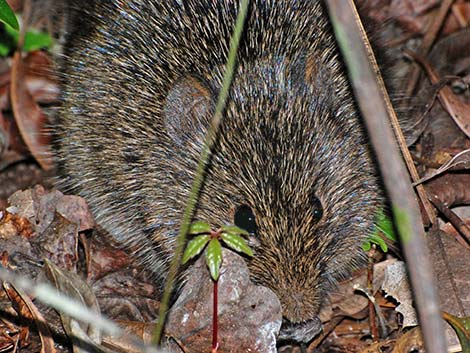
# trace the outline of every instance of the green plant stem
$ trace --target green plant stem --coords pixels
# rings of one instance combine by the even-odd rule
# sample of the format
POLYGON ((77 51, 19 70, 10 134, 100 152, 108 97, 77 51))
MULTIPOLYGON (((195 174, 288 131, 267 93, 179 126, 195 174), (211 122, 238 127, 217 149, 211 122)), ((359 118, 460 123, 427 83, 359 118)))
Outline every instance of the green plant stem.
POLYGON ((186 242, 186 237, 199 195, 204 178, 205 171, 209 162, 213 146, 220 128, 222 116, 235 70, 236 56, 248 9, 249 0, 241 0, 234 31, 231 38, 230 46, 224 78, 222 87, 219 93, 217 102, 211 125, 208 130, 198 164, 195 177, 192 184, 189 198, 182 219, 180 230, 176 240, 175 253, 171 261, 164 291, 160 305, 158 321, 152 339, 153 344, 160 344, 170 298, 173 286, 181 261, 182 256, 186 242))

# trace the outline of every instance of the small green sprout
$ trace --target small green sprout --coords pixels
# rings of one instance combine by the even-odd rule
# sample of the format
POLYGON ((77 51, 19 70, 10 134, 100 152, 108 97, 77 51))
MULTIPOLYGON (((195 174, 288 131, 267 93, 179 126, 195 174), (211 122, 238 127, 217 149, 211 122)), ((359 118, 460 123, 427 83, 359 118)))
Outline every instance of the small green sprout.
POLYGON ((209 269, 211 276, 214 281, 218 281, 222 260, 222 246, 221 242, 230 248, 237 252, 245 254, 251 257, 253 253, 243 236, 249 236, 248 232, 234 225, 226 225, 215 231, 213 231, 208 223, 201 221, 197 221, 192 223, 187 234, 195 236, 187 245, 181 262, 185 264, 191 259, 197 256, 205 249, 206 263, 209 269))
MULTIPOLYGON (((45 48, 49 48, 53 45, 53 41, 52 37, 48 34, 44 32, 30 31, 26 31, 23 47, 23 51, 28 52, 45 48)), ((6 32, 13 40, 15 44, 18 44, 19 38, 19 32, 8 26, 5 27, 6 32)))
POLYGON ((373 233, 369 235, 368 239, 363 243, 362 247, 364 251, 369 251, 372 245, 375 244, 379 246, 383 252, 388 252, 388 247, 385 241, 384 237, 390 240, 395 242, 397 240, 393 225, 391 219, 384 214, 383 210, 381 210, 377 213, 376 220, 376 227, 373 233))

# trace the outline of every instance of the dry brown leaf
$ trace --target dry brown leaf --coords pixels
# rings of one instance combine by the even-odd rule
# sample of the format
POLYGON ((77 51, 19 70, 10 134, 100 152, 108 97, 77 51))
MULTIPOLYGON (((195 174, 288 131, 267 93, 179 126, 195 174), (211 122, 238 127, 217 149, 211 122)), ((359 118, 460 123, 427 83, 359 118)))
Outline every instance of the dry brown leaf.
MULTIPOLYGON (((438 97, 441 103, 461 130, 466 136, 470 137, 470 105, 463 102, 455 95, 449 86, 445 86, 438 92, 438 97)), ((432 84, 439 84, 440 79, 436 70, 430 63, 411 53, 410 54, 416 61, 420 63, 425 70, 432 84)))
POLYGON ((470 169, 470 150, 469 149, 462 151, 456 155, 450 160, 444 164, 438 169, 436 171, 425 177, 420 179, 413 184, 414 186, 420 184, 445 172, 446 171, 451 170, 453 171, 470 169))
POLYGON ((424 345, 420 329, 416 327, 401 335, 396 341, 396 344, 392 352, 393 353, 399 353, 416 351, 420 352, 424 352, 424 345))
MULTIPOLYGON (((441 225, 440 230, 445 233, 454 238, 460 245, 461 246, 467 249, 467 250, 470 249, 470 246, 462 236, 462 234, 449 222, 446 223, 441 225)), ((467 227, 470 227, 470 219, 466 218, 464 222, 467 227)), ((470 212, 470 209, 466 208, 469 210, 470 212)))
POLYGON ((78 225, 78 231, 80 232, 94 228, 94 221, 88 206, 85 200, 79 196, 67 195, 63 195, 63 197, 58 200, 56 207, 57 212, 69 221, 78 225))
POLYGON ((382 353, 387 350, 385 349, 389 347, 390 347, 393 341, 394 340, 382 340, 384 341, 376 342, 372 343, 372 344, 361 351, 360 353, 382 353))
MULTIPOLYGON (((150 345, 152 340, 152 334, 155 327, 155 323, 148 323, 129 321, 117 321, 116 323, 121 327, 128 333, 130 333, 135 336, 142 340, 145 344, 150 345)), ((118 352, 138 353, 142 352, 131 343, 124 337, 104 336, 103 339, 103 346, 107 347, 114 350, 118 352)))
MULTIPOLYGON (((354 287, 367 288, 367 273, 363 270, 351 279, 339 282, 335 290, 329 294, 328 303, 323 306, 320 312, 320 318, 323 324, 324 323, 331 320, 333 316, 340 315, 344 315, 357 318, 360 316, 365 317, 366 313, 364 310, 368 307, 368 299, 362 294, 354 290, 354 287)), ((373 296, 378 290, 382 290, 383 282, 384 282, 385 270, 392 264, 396 262, 396 260, 392 259, 390 260, 382 261, 374 265, 373 274, 374 274, 373 285, 373 296)))
POLYGON ((56 212, 53 220, 41 235, 32 241, 41 249, 41 251, 45 257, 56 265, 67 270, 75 270, 76 268, 78 256, 78 225, 66 219, 56 212))
MULTIPOLYGON (((59 291, 70 298, 74 299, 79 303, 94 311, 95 313, 100 314, 100 310, 98 302, 90 286, 81 278, 77 274, 60 268, 48 260, 45 260, 44 272, 49 279, 59 291)), ((62 324, 67 334, 72 340, 74 347, 74 352, 79 353, 90 352, 87 350, 101 345, 101 332, 91 324, 80 322, 73 318, 60 312, 62 324), (84 347, 81 343, 87 343, 84 347)))
POLYGON ((31 223, 25 218, 7 211, 4 211, 0 220, 0 238, 7 239, 19 235, 24 236, 22 237, 30 238, 33 234, 31 223))
POLYGON ((29 343, 29 331, 28 327, 20 328, 14 325, 8 321, 3 317, 0 323, 0 352, 15 352, 18 347, 26 347, 29 343), (22 341, 24 344, 19 345, 22 341))
MULTIPOLYGON (((441 231, 428 235, 428 246, 433 263, 437 280, 439 295, 440 309, 456 316, 466 316, 470 309, 469 293, 468 289, 470 285, 470 277, 468 271, 470 264, 470 250, 457 242, 455 238, 441 231)), ((447 336, 449 345, 457 344, 458 340, 450 327, 446 325, 447 336)))
POLYGON ((35 322, 41 341, 42 345, 41 349, 41 353, 55 353, 56 351, 52 335, 46 322, 44 318, 32 301, 28 296, 22 293, 12 286, 7 283, 4 283, 3 286, 7 294, 12 301, 18 309, 17 310, 20 315, 35 322))
POLYGON ((470 173, 447 173, 429 181, 426 185, 426 190, 429 195, 435 195, 442 202, 449 207, 460 205, 466 205, 470 204, 470 188, 468 187, 470 184, 470 173))
POLYGON ((391 296, 400 303, 395 310, 399 312, 403 315, 403 327, 417 326, 417 320, 416 313, 413 306, 413 298, 404 262, 396 261, 388 266, 385 272, 385 277, 382 289, 387 293, 386 297, 391 296))
POLYGON ((22 57, 20 52, 16 52, 14 56, 12 65, 11 96, 11 101, 13 110, 18 127, 22 137, 32 154, 44 170, 50 170, 53 166, 52 161, 50 158, 51 154, 49 148, 50 138, 44 134, 43 130, 47 119, 42 110, 34 100, 25 83, 25 69, 22 57))

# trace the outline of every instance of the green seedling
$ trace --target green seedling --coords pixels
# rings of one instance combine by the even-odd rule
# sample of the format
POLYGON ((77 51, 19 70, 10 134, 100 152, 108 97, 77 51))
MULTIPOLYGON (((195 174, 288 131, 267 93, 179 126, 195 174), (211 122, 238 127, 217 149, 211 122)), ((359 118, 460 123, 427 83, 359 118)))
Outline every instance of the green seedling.
POLYGON ((210 271, 211 276, 214 281, 218 281, 222 260, 222 243, 233 250, 251 257, 253 253, 243 236, 249 236, 248 232, 234 225, 226 225, 215 231, 212 230, 208 223, 200 221, 196 221, 190 226, 188 234, 196 237, 189 241, 183 255, 182 262, 184 264, 201 253, 206 248, 206 263, 210 271))
POLYGON ((394 230, 393 222, 391 220, 381 209, 377 214, 376 219, 376 226, 373 232, 369 236, 367 240, 363 243, 362 247, 364 251, 369 251, 373 243, 379 246, 383 252, 388 252, 388 247, 385 240, 386 238, 394 242, 397 240, 394 230))
MULTIPOLYGON (((6 1, 7 0, 0 0, 0 22, 5 23, 3 33, 0 37, 0 56, 5 57, 18 47, 20 39, 20 26, 16 15, 11 9, 6 1)), ((25 53, 44 48, 51 48, 53 44, 53 38, 48 34, 44 32, 31 31, 25 33, 22 49, 25 53)))
POLYGON ((192 223, 189 229, 188 234, 195 237, 188 242, 182 258, 182 263, 184 264, 201 254, 205 248, 206 263, 209 269, 211 277, 213 281, 213 320, 212 353, 217 352, 219 346, 217 337, 218 327, 217 315, 218 301, 218 280, 223 259, 222 256, 222 243, 234 251, 253 257, 253 253, 243 236, 249 236, 248 232, 234 225, 226 225, 217 230, 213 231, 208 223, 201 221, 197 221, 192 223))

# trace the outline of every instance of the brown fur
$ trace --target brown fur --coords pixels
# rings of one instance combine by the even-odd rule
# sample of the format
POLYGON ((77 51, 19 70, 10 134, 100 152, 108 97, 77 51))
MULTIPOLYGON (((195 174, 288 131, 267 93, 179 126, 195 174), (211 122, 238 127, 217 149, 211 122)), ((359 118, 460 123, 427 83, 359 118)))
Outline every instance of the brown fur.
MULTIPOLYGON (((346 275, 362 261, 361 243, 373 227, 373 218, 382 200, 376 171, 332 34, 320 1, 302 0, 255 0, 252 4, 238 55, 238 66, 218 140, 195 216, 218 225, 233 222, 234 209, 243 204, 249 205, 256 216, 258 231, 252 242, 255 254, 249 265, 254 280, 274 290, 281 300, 285 318, 296 324, 316 318, 327 291, 336 280, 346 275), (324 215, 318 221, 313 215, 313 195, 321 201, 324 215)), ((97 1, 97 10, 91 15, 81 14, 88 25, 83 35, 74 34, 67 52, 64 103, 56 130, 57 161, 61 169, 63 185, 74 190, 87 199, 98 221, 119 241, 135 251, 139 260, 159 277, 164 278, 199 155, 203 138, 222 79, 231 34, 239 0, 141 0, 119 1, 97 1)))

